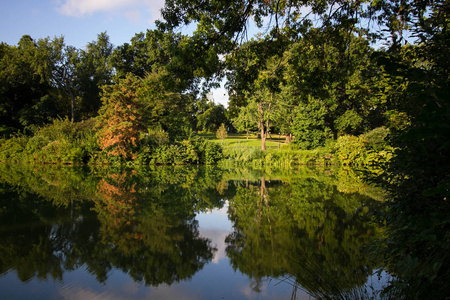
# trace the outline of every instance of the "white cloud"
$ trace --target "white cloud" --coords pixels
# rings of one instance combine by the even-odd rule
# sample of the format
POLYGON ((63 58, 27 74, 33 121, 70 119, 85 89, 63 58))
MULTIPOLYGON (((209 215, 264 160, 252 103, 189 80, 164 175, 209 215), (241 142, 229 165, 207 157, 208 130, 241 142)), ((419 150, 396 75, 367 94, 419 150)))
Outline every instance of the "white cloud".
POLYGON ((101 12, 106 13, 112 13, 121 15, 135 22, 140 20, 145 14, 145 18, 152 22, 160 18, 160 11, 164 4, 164 0, 63 0, 57 9, 58 12, 64 15, 76 17, 83 17, 87 15, 90 15, 101 12))

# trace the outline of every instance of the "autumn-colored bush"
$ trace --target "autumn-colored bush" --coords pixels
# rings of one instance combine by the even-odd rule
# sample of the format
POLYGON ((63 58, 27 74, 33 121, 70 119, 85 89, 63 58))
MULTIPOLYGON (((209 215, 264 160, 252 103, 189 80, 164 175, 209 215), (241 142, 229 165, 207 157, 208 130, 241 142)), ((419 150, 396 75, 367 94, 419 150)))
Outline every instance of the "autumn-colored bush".
POLYGON ((140 80, 136 77, 130 75, 125 78, 120 80, 114 85, 105 86, 103 89, 102 100, 103 105, 99 111, 99 115, 97 118, 97 125, 99 129, 97 135, 100 148, 107 153, 108 156, 119 157, 125 159, 136 159, 136 149, 142 128, 142 106, 138 100, 138 91, 141 85, 140 80))

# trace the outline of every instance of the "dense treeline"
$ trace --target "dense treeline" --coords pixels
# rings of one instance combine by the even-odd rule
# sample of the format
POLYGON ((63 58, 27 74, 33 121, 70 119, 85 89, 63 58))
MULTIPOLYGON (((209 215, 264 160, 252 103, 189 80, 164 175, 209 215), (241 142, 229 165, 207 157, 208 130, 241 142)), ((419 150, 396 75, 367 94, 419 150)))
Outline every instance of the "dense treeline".
MULTIPOLYGON (((84 50, 65 45, 63 38, 33 40, 30 36, 23 36, 16 47, 2 43, 1 59, 2 69, 1 112, 2 160, 54 163, 58 162, 69 163, 122 161, 137 158, 136 152, 141 153, 139 162, 170 163, 215 163, 220 157, 220 149, 213 144, 189 137, 197 123, 197 115, 219 107, 198 97, 198 85, 201 77, 192 75, 204 69, 201 62, 198 66, 186 60, 192 61, 191 52, 185 50, 187 37, 159 31, 147 31, 147 34, 138 34, 127 44, 113 48, 106 33, 99 34, 97 41, 90 42, 84 50)), ((215 116, 211 115, 210 120, 200 119, 204 128, 211 125, 215 116)))
POLYGON ((313 28, 303 37, 294 39, 285 37, 280 41, 261 38, 241 44, 238 49, 226 55, 224 61, 218 58, 221 52, 217 49, 202 50, 200 58, 194 60, 193 55, 199 55, 194 38, 160 30, 136 34, 129 43, 114 48, 105 32, 98 35, 98 39, 88 44, 84 50, 65 45, 63 38, 33 40, 30 36, 23 36, 16 47, 2 44, 2 112, 1 132, 3 136, 1 160, 78 163, 85 162, 104 162, 132 160, 136 163, 214 163, 221 158, 220 149, 212 149, 212 157, 202 161, 199 157, 207 155, 199 148, 215 148, 206 142, 192 141, 192 132, 200 130, 214 132, 223 124, 231 131, 260 131, 263 152, 267 135, 276 132, 286 134, 288 143, 294 135, 294 147, 307 150, 331 145, 325 155, 340 157, 333 163, 360 164, 385 162, 390 155, 386 153, 375 156, 369 153, 393 150, 383 141, 390 131, 402 128, 408 121, 408 115, 387 105, 385 99, 379 96, 380 86, 385 87, 378 79, 387 76, 371 56, 375 50, 369 46, 369 39, 357 31, 334 38, 327 46, 318 46, 328 37, 318 29, 313 28), (223 71, 227 72, 231 94, 229 110, 208 100, 204 92, 213 87, 223 71), (364 150, 360 160, 348 149, 357 147, 364 150), (61 132, 59 136, 47 137, 44 132, 61 132), (380 149, 372 149, 373 142, 382 145, 380 149), (76 136, 66 136, 65 130, 74 132, 76 136), (349 39, 344 48, 341 39, 349 39), (72 124, 62 122, 66 117, 72 124), (12 139, 6 138, 19 134, 12 139))

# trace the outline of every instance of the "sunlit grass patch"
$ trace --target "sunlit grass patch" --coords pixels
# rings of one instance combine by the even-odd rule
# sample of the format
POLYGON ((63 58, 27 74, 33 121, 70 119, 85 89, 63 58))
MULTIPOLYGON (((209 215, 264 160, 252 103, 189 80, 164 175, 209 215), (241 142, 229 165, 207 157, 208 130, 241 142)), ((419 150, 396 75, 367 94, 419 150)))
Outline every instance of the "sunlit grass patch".
MULTIPOLYGON (((231 147, 238 148, 251 148, 256 147, 261 148, 261 139, 256 136, 258 135, 253 134, 249 134, 248 140, 246 134, 228 134, 228 138, 224 139, 223 144, 225 148, 231 147)), ((271 139, 269 136, 266 140, 266 148, 278 148, 285 145, 285 136, 273 135, 271 139)), ((199 134, 204 138, 213 142, 222 144, 222 140, 218 139, 215 134, 209 133, 211 134, 199 134)))

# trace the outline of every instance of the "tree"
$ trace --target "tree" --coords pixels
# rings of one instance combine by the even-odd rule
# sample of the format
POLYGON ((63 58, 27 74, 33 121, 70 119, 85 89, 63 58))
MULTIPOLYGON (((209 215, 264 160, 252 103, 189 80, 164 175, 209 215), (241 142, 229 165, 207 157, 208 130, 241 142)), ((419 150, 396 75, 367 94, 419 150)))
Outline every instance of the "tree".
MULTIPOLYGON (((138 33, 131 40, 131 44, 126 43, 116 48, 113 53, 111 60, 112 65, 116 71, 116 77, 124 77, 127 73, 131 73, 139 77, 144 78, 150 73, 158 73, 163 67, 171 76, 171 90, 179 92, 190 92, 197 95, 202 81, 207 88, 211 77, 223 64, 213 50, 202 51, 201 46, 197 42, 194 37, 187 37, 169 30, 165 31, 161 30, 147 30, 146 33, 138 33)), ((218 82, 214 82, 211 86, 217 86, 218 82)))
POLYGON ((326 111, 322 101, 309 98, 307 103, 300 103, 295 109, 293 113, 294 114, 293 118, 292 131, 295 137, 294 143, 303 149, 313 149, 324 146, 326 139, 331 137, 331 131, 328 127, 327 129, 325 121, 326 111))
POLYGON ((53 89, 42 70, 44 64, 39 55, 41 46, 28 35, 24 35, 20 40, 17 46, 10 46, 4 43, 0 43, 0 122, 3 133, 10 133, 19 129, 28 128, 45 124, 51 119, 64 112, 63 106, 58 100, 58 96, 53 89))
POLYGON ((335 137, 345 134, 360 134, 381 125, 379 119, 383 112, 382 99, 372 92, 377 86, 377 71, 379 71, 370 58, 373 51, 369 46, 368 41, 362 33, 354 32, 336 31, 331 33, 326 30, 312 29, 301 39, 292 45, 286 55, 288 61, 285 72, 286 84, 289 90, 290 101, 291 105, 307 104, 313 99, 320 102, 326 112, 324 120, 326 127, 332 131, 335 137))
POLYGON ((218 129, 216 133, 217 138, 222 140, 222 146, 225 138, 226 139, 228 137, 227 130, 224 123, 222 123, 218 129))
POLYGON ((70 98, 70 114, 72 122, 75 120, 75 111, 76 101, 80 93, 77 69, 80 62, 80 53, 74 46, 65 46, 64 37, 60 37, 56 37, 51 41, 47 38, 38 40, 37 62, 36 63, 40 65, 38 68, 38 73, 42 75, 47 80, 65 97, 70 98))
POLYGON ((146 77, 142 79, 142 88, 140 91, 140 95, 143 112, 143 125, 147 127, 161 128, 169 133, 169 137, 173 140, 178 136, 184 136, 193 129, 194 99, 191 94, 184 94, 179 91, 174 83, 177 79, 169 72, 165 68, 161 68, 150 73, 148 73, 146 77))
POLYGON ((96 40, 88 43, 85 50, 80 50, 80 60, 76 69, 77 77, 76 79, 79 86, 79 95, 81 99, 78 110, 81 118, 87 119, 87 118, 96 116, 101 104, 101 91, 103 85, 107 85, 112 83, 113 69, 110 63, 113 47, 109 40, 109 36, 104 32, 98 35, 96 40))
POLYGON ((223 105, 221 104, 216 105, 213 101, 210 101, 204 105, 197 105, 199 110, 197 117, 197 128, 204 131, 209 131, 213 132, 217 130, 222 124, 228 123, 228 120, 226 116, 226 111, 223 105))
POLYGON ((279 87, 282 80, 281 76, 281 69, 279 58, 275 56, 267 60, 266 67, 259 70, 258 76, 254 82, 254 86, 251 91, 245 93, 247 99, 249 108, 253 109, 256 117, 254 119, 260 131, 261 143, 261 150, 265 152, 265 141, 275 116, 274 112, 277 107, 279 87))
POLYGON ((143 124, 142 107, 138 100, 139 96, 139 90, 142 86, 141 81, 133 75, 128 75, 127 77, 118 81, 116 85, 103 86, 102 100, 103 104, 100 110, 97 119, 97 126, 100 128, 97 134, 99 143, 102 150, 107 151, 108 156, 120 157, 126 159, 132 159, 136 158, 135 149, 138 143, 143 124))
POLYGON ((157 71, 159 68, 164 67, 170 62, 181 39, 181 35, 170 32, 166 33, 158 30, 147 30, 146 33, 137 33, 131 40, 131 44, 126 43, 115 48, 112 54, 111 63, 116 71, 116 76, 122 78, 131 73, 142 78, 153 71, 157 71))
POLYGON ((255 120, 256 116, 254 110, 248 105, 240 107, 239 112, 236 118, 233 119, 233 124, 235 128, 239 131, 245 131, 246 133, 246 138, 248 139, 250 130, 256 126, 253 125, 257 122, 255 120))

